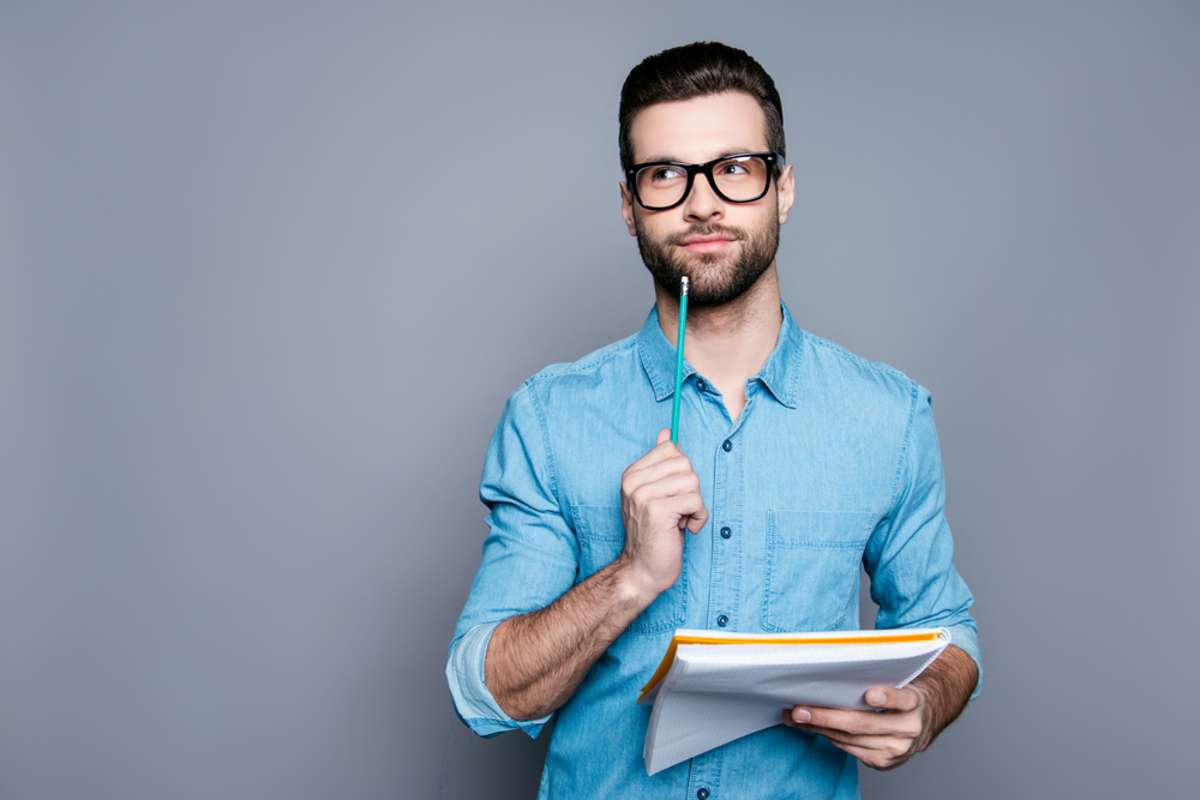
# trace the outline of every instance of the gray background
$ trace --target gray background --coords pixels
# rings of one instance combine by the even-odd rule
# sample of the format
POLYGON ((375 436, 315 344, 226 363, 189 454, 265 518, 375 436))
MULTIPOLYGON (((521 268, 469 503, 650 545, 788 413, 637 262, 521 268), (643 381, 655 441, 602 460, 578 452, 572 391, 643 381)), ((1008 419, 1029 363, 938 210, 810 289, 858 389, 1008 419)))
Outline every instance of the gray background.
POLYGON ((975 593, 988 674, 984 695, 931 749, 895 772, 862 771, 867 797, 1181 797, 1195 792, 1196 628, 1185 616, 1197 554, 1197 248, 1200 244, 1200 6, 1195 3, 976 4, 778 3, 740 11, 725 3, 605 4, 601 7, 275 3, 210 7, 6 2, 0 12, 0 351, 0 437, 0 798, 519 798, 533 795, 548 736, 476 739, 453 715, 442 672, 448 642, 486 535, 477 490, 484 449, 505 398, 528 374, 636 331, 652 301, 650 280, 618 215, 617 98, 625 74, 645 54, 706 37, 748 49, 778 81, 799 195, 778 253, 784 294, 802 326, 904 370, 933 390, 959 566, 975 593))

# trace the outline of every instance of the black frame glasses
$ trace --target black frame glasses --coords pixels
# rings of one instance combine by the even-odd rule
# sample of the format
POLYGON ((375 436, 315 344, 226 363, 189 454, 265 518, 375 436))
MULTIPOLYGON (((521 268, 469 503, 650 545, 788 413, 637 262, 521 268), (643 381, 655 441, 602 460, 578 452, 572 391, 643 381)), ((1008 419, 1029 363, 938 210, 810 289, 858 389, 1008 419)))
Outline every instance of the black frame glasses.
POLYGON ((646 210, 658 211, 671 209, 683 203, 689 195, 696 175, 702 173, 717 196, 729 203, 743 203, 754 202, 764 197, 770 187, 772 175, 777 177, 779 165, 782 161, 782 156, 772 151, 760 151, 728 154, 701 164, 692 164, 676 161, 665 160, 645 162, 633 165, 625 170, 626 185, 638 203, 646 210), (752 156, 763 158, 768 168, 762 191, 756 196, 750 199, 734 200, 725 195, 718 187, 712 169, 718 164, 734 159, 752 156), (687 173, 686 186, 680 198, 674 203, 663 206, 651 206, 644 203, 637 188, 636 174, 646 167, 669 165, 685 169, 687 173))

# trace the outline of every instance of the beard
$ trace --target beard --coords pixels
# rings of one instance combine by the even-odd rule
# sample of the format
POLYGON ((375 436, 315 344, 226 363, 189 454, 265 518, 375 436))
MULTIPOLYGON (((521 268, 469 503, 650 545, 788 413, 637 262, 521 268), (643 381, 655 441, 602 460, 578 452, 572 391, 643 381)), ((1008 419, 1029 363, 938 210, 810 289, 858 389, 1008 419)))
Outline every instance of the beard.
POLYGON ((748 235, 745 231, 718 227, 704 227, 692 229, 672 237, 667 242, 655 241, 646 234, 639 217, 634 216, 639 252, 655 283, 672 296, 679 296, 682 275, 689 277, 688 302, 690 307, 713 307, 723 305, 739 297, 752 287, 774 260, 778 248, 779 226, 777 213, 772 213, 765 227, 748 235), (687 235, 708 235, 721 234, 734 238, 736 243, 726 246, 721 252, 689 253, 676 245, 687 235))

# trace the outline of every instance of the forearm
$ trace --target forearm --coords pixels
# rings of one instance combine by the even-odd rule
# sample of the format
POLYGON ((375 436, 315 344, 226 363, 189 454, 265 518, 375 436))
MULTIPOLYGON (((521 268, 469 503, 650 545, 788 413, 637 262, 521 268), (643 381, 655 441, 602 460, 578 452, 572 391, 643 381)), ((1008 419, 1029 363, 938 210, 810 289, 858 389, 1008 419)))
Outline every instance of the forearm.
POLYGON ((655 594, 637 581, 626 559, 622 557, 573 587, 546 608, 508 618, 498 625, 492 635, 485 658, 485 681, 500 707, 513 719, 536 719, 565 704, 593 664, 639 613, 653 601, 655 594))
POLYGON ((959 716, 978 680, 978 669, 974 660, 963 650, 951 643, 922 674, 912 681, 911 685, 924 695, 929 722, 927 740, 917 749, 925 749, 943 729, 959 716))

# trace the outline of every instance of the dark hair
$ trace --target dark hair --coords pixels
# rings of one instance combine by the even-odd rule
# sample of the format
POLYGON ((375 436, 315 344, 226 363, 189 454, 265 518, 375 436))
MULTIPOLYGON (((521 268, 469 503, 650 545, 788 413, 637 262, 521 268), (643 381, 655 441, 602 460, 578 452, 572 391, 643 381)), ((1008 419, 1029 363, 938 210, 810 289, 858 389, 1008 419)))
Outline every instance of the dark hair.
MULTIPOLYGON (((637 112, 649 105, 735 90, 744 91, 755 98, 765 114, 767 148, 786 157, 781 100, 772 78, 753 57, 744 51, 715 41, 700 41, 668 49, 647 57, 630 71, 622 87, 619 108, 619 152, 622 171, 633 165, 633 148, 630 136, 631 123, 637 112)), ((777 178, 783 165, 776 161, 775 172, 777 178)))

